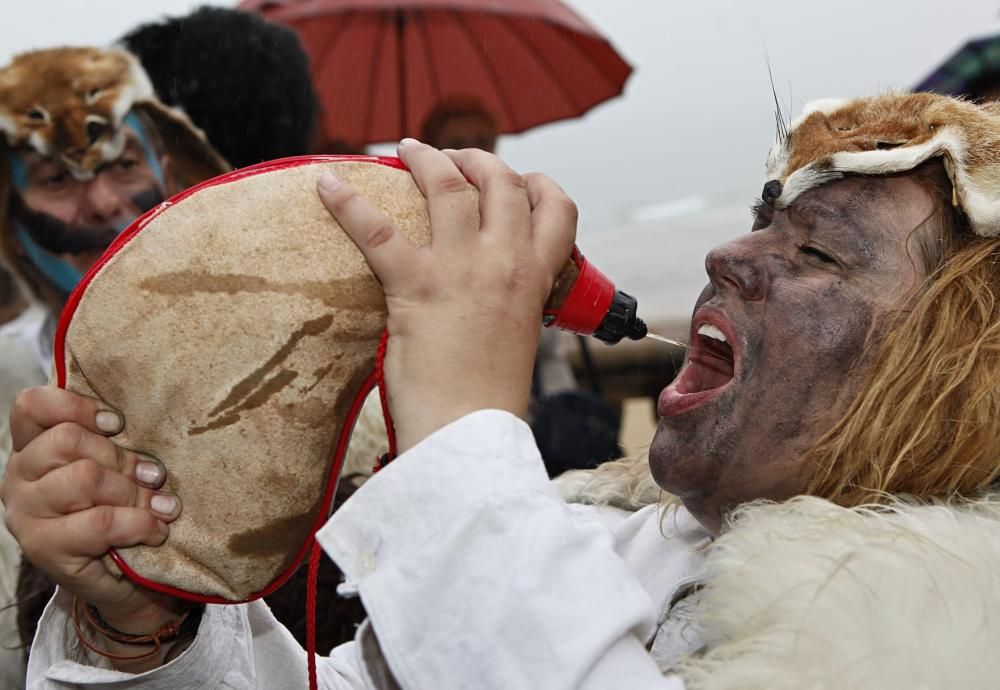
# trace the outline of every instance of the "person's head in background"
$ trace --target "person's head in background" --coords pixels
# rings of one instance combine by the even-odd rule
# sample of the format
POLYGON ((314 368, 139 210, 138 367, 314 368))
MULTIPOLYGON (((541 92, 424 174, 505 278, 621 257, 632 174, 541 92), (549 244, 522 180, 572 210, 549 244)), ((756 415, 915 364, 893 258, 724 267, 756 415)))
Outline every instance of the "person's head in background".
POLYGON ((122 230, 147 210, 179 190, 226 170, 228 166, 181 114, 164 107, 155 97, 144 73, 134 57, 121 49, 62 48, 21 54, 0 71, 0 246, 4 259, 38 300, 57 311, 80 279, 122 230))
POLYGON ((479 101, 470 97, 455 96, 442 101, 434 107, 423 123, 420 135, 421 141, 439 149, 454 149, 475 148, 490 152, 495 152, 498 133, 498 126, 495 116, 479 101))
POLYGON ((236 168, 278 158, 313 153, 314 131, 317 126, 317 100, 309 69, 309 60, 296 33, 289 28, 270 22, 255 14, 220 7, 202 7, 188 15, 141 25, 122 37, 121 42, 138 57, 151 80, 158 97, 167 105, 181 108, 204 133, 213 146, 236 168))

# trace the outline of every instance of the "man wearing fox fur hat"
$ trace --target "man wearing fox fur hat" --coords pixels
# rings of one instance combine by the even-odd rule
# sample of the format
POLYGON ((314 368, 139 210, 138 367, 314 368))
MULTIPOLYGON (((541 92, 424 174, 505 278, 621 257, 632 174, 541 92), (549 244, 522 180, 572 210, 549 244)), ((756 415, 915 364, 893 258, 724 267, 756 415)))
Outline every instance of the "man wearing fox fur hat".
MULTIPOLYGON (((0 329, 0 474, 10 453, 9 410, 18 390, 46 382, 52 362, 52 342, 57 318, 66 297, 111 241, 139 215, 182 188, 228 170, 226 162, 213 150, 183 114, 159 103, 136 57, 120 49, 62 48, 21 54, 0 71, 0 253, 32 296, 34 304, 0 329)), ((0 526, 0 636, 0 645, 11 658, 0 663, 6 673, 16 674, 22 662, 13 620, 14 578, 19 557, 7 531, 0 526)), ((15 676, 0 678, 3 687, 17 687, 21 681, 15 676)))
MULTIPOLYGON (((483 151, 440 152, 408 139, 399 151, 428 197, 435 241, 419 251, 350 187, 328 175, 317 181, 321 198, 365 255, 386 290, 391 332, 385 370, 402 455, 357 492, 317 536, 347 576, 340 593, 361 597, 370 616, 356 639, 320 661, 319 685, 326 688, 687 688, 994 688, 1000 675, 995 621, 1000 611, 1000 501, 990 497, 1000 466, 1000 110, 921 93, 815 104, 778 137, 750 232, 708 253, 709 281, 694 310, 688 360, 658 401, 662 419, 646 459, 615 463, 565 480, 570 509, 548 483, 523 415, 527 405, 538 315, 574 239, 576 210, 557 186, 540 175, 520 177, 483 151), (452 193, 468 177, 482 190, 482 217, 452 193), (657 506, 658 486, 678 496, 668 511, 657 506)), ((302 651, 278 628, 263 604, 205 608, 191 646, 159 650, 139 661, 112 661, 82 650, 70 617, 71 592, 91 601, 112 627, 132 633, 150 632, 176 617, 177 605, 109 576, 98 557, 109 546, 162 543, 170 519, 135 501, 134 477, 109 468, 104 495, 85 487, 73 494, 78 504, 105 506, 115 526, 78 544, 80 509, 40 491, 45 467, 77 457, 47 430, 60 423, 74 425, 95 449, 111 447, 98 425, 96 401, 53 389, 37 389, 14 415, 16 452, 0 495, 25 549, 63 586, 41 621, 28 672, 34 687, 128 685, 132 687, 305 687, 302 651)))

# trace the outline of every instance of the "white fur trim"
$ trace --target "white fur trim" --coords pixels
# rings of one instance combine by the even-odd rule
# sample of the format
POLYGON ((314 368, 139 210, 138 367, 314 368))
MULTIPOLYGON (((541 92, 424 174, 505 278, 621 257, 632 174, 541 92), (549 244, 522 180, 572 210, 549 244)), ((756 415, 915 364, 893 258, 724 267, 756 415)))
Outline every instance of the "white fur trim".
POLYGON ((52 151, 49 142, 38 132, 32 132, 28 138, 28 143, 33 149, 46 156, 51 155, 52 151))
POLYGON ((687 659, 681 668, 689 690, 786 690, 847 688, 992 690, 1000 685, 1000 625, 1000 500, 985 500, 971 508, 898 506, 886 512, 842 508, 817 498, 800 498, 784 504, 746 507, 734 527, 712 544, 705 563, 706 587, 695 597, 693 615, 709 647, 704 657, 687 659))
POLYGON ((781 178, 787 165, 788 151, 780 140, 774 142, 768 154, 765 167, 766 173, 765 178, 765 182, 772 180, 781 178))
POLYGON ((137 59, 129 52, 119 49, 109 49, 109 52, 118 53, 126 59, 130 66, 128 79, 123 86, 111 109, 113 125, 116 129, 121 126, 125 116, 137 100, 155 98, 154 91, 148 76, 137 59))
POLYGON ((782 194, 775 202, 776 208, 786 208, 793 203, 795 199, 803 193, 813 188, 842 177, 842 173, 835 169, 826 168, 820 170, 813 163, 795 171, 787 178, 782 188, 782 194))

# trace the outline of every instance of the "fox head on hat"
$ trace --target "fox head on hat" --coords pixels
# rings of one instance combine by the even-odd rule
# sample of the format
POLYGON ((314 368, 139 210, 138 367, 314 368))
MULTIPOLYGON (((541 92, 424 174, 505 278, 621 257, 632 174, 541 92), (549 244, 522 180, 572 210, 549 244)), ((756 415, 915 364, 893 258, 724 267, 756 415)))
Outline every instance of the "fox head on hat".
POLYGON ((0 70, 0 246, 6 259, 37 297, 57 306, 65 296, 66 286, 56 286, 28 255, 12 224, 11 215, 19 201, 16 191, 21 175, 14 152, 32 151, 61 166, 78 181, 91 180, 98 171, 121 156, 125 147, 127 125, 140 132, 149 159, 169 159, 169 170, 163 173, 164 196, 230 169, 185 115, 158 102, 147 76, 134 56, 122 49, 83 47, 42 50, 20 54, 0 70))
POLYGON ((779 134, 768 158, 763 201, 783 209, 809 189, 849 174, 878 175, 910 171, 930 159, 942 159, 953 189, 953 205, 967 217, 974 232, 983 237, 1000 235, 1000 103, 978 105, 970 102, 928 93, 892 94, 852 100, 824 99, 808 103, 799 118, 788 127, 779 127, 779 134))

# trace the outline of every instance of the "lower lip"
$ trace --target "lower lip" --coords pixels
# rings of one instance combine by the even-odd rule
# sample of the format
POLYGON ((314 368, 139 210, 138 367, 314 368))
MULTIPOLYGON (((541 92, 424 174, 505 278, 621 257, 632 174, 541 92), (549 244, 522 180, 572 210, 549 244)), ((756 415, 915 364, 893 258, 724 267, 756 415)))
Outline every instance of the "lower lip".
MULTIPOLYGON (((732 380, 721 387, 695 393, 683 393, 677 390, 677 382, 681 377, 680 373, 672 383, 663 390, 658 399, 657 411, 661 417, 676 417, 706 404, 720 395, 732 384, 732 380)), ((689 365, 685 363, 685 367, 689 365)))

